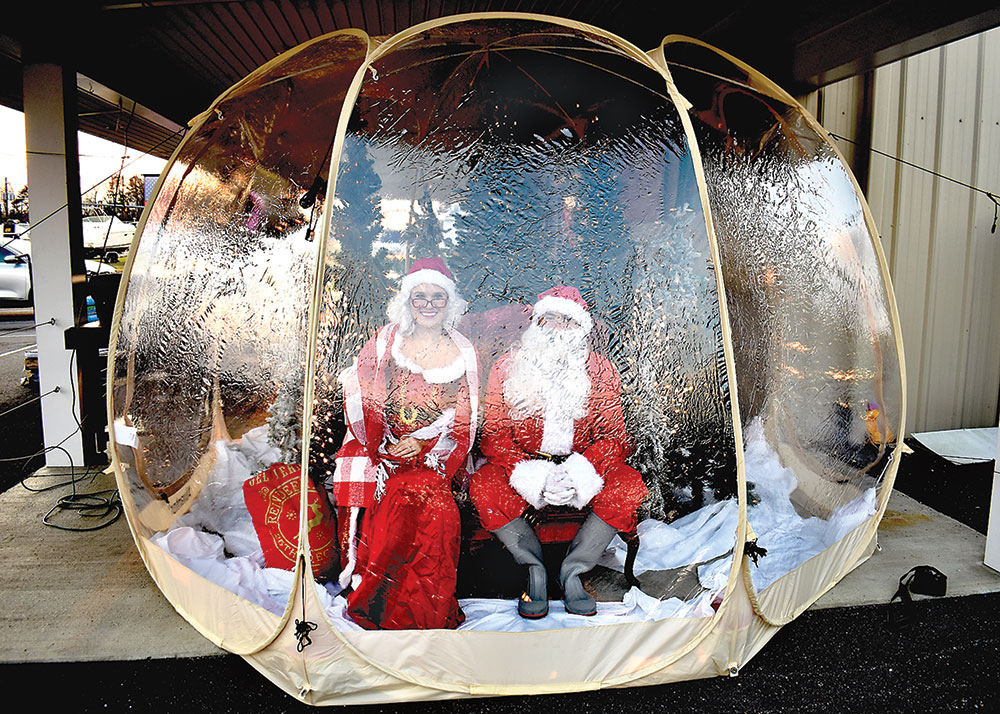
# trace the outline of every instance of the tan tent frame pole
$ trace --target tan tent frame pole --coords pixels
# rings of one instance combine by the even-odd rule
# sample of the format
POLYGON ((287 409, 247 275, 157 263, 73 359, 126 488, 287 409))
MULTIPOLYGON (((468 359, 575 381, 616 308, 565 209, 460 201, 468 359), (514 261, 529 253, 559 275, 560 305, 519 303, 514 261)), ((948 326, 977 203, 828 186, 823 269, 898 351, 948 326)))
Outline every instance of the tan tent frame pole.
MULTIPOLYGON (((372 39, 362 32, 354 31, 360 33, 367 45, 366 58, 357 69, 343 100, 329 159, 328 178, 321 216, 317 228, 318 236, 314 237, 317 247, 311 304, 309 308, 307 345, 304 369, 303 409, 301 423, 301 437, 299 530, 296 578, 291 600, 295 600, 299 588, 303 587, 304 579, 298 569, 311 574, 311 553, 308 544, 308 475, 315 390, 316 355, 319 322, 321 317, 327 247, 332 217, 332 206, 335 193, 340 161, 347 127, 373 50, 372 39)), ((338 33, 331 33, 316 39, 321 40, 338 33)))
MULTIPOLYGON (((135 505, 118 456, 114 423, 114 399, 115 365, 120 325, 128 285, 146 224, 175 160, 211 115, 206 112, 191 120, 188 132, 172 153, 163 171, 157 180, 138 222, 133 242, 129 250, 116 299, 109 339, 106 387, 107 425, 109 436, 109 450, 118 485, 119 496, 127 513, 135 513, 135 505)), ((152 565, 137 524, 127 517, 126 521, 143 563, 153 582, 175 610, 199 633, 218 647, 223 647, 238 655, 250 654, 269 645, 280 632, 291 608, 287 606, 285 618, 276 626, 263 643, 245 651, 225 643, 214 633, 206 630, 196 618, 166 595, 157 578, 153 576, 155 569, 152 565)), ((213 102, 213 107, 229 95, 227 91, 213 102)), ((211 582, 194 573, 192 574, 205 583, 211 582)))
MULTIPOLYGON (((130 281, 133 266, 149 216, 158 199, 171 167, 187 145, 214 115, 218 106, 244 86, 268 72, 289 57, 316 43, 337 35, 356 35, 370 44, 370 40, 366 34, 356 29, 346 29, 330 33, 293 47, 268 61, 243 79, 220 94, 205 111, 192 118, 188 123, 189 129, 172 153, 163 171, 157 180, 138 222, 133 243, 128 254, 115 304, 108 349, 106 402, 108 414, 109 439, 111 443, 112 466, 117 474, 124 475, 115 446, 113 399, 113 389, 118 336, 127 287, 130 281)), ((296 592, 292 591, 281 619, 274 629, 262 642, 247 650, 226 645, 226 649, 238 655, 252 654, 270 645, 284 629, 294 608, 296 592)), ((186 610, 167 598, 182 617, 201 634, 221 648, 224 644, 212 633, 207 631, 186 610)), ((146 568, 159 589, 163 591, 155 577, 142 540, 130 518, 126 518, 135 543, 146 568)), ((136 512, 128 485, 122 479, 119 483, 119 493, 128 512, 136 512)))

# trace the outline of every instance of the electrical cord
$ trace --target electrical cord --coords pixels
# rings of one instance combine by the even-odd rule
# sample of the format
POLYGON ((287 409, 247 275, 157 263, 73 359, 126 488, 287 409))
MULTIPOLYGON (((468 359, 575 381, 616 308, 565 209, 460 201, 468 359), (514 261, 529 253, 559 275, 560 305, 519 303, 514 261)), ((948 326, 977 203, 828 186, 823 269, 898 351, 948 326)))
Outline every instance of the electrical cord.
POLYGON ((117 488, 84 494, 75 494, 61 498, 53 508, 42 517, 42 523, 47 526, 61 530, 80 532, 100 530, 114 523, 122 516, 123 508, 117 488), (68 526, 56 523, 50 519, 53 514, 60 511, 77 511, 82 518, 99 518, 104 519, 100 523, 90 526, 68 526))
POLYGON ((40 323, 36 323, 23 327, 0 330, 0 334, 9 334, 17 332, 31 330, 43 326, 56 324, 55 318, 50 318, 50 320, 40 323))
MULTIPOLYGON (((39 401, 46 396, 58 392, 59 390, 58 386, 45 393, 19 404, 12 408, 0 413, 0 419, 24 407, 39 401)), ((25 457, 15 457, 13 458, 0 458, 0 462, 17 461, 25 457)))
MULTIPOLYGON (((58 486, 72 485, 72 493, 58 499, 41 520, 44 525, 61 530, 81 532, 98 530, 108 526, 117 521, 123 512, 123 508, 117 488, 84 493, 77 493, 76 485, 88 477, 95 478, 100 471, 91 473, 88 468, 80 478, 76 476, 72 457, 66 449, 56 446, 51 449, 62 451, 69 461, 71 470, 71 479, 67 482, 48 487, 39 491, 50 490, 58 486), (61 524, 51 520, 54 515, 62 511, 77 512, 81 518, 104 519, 95 525, 87 526, 73 526, 61 524)), ((34 489, 37 493, 40 489, 34 489)))
MULTIPOLYGON (((67 458, 70 468, 70 478, 66 480, 40 487, 29 485, 29 479, 47 477, 28 474, 20 480, 21 487, 30 492, 41 493, 69 486, 73 492, 58 499, 41 520, 44 525, 65 531, 94 531, 108 526, 117 521, 123 513, 123 506, 117 488, 81 493, 77 491, 77 485, 89 479, 93 481, 104 469, 92 470, 87 468, 79 475, 71 454, 63 446, 72 436, 83 432, 83 420, 77 414, 77 396, 75 386, 74 366, 76 354, 73 350, 69 364, 69 378, 72 396, 70 412, 76 425, 75 429, 67 435, 56 445, 44 448, 28 455, 10 458, 0 458, 0 462, 24 461, 25 468, 31 460, 54 451, 61 451, 67 458), (96 525, 82 526, 65 525, 52 520, 56 514, 64 511, 77 513, 81 518, 102 519, 96 525)), ((58 386, 39 396, 1 414, 0 418, 29 404, 39 401, 50 394, 60 391, 58 386)))
MULTIPOLYGON (((63 452, 70 464, 71 477, 68 483, 72 488, 72 493, 58 499, 56 503, 42 518, 42 523, 47 526, 68 531, 93 531, 109 526, 120 518, 123 508, 117 488, 85 493, 77 493, 76 484, 86 476, 90 469, 86 469, 83 477, 76 478, 73 459, 69 452, 60 445, 59 445, 53 448, 63 452), (96 525, 83 527, 62 525, 52 521, 52 516, 63 511, 77 512, 82 518, 96 518, 105 519, 96 525)), ((70 412, 78 428, 70 434, 83 433, 83 422, 86 416, 79 418, 76 411, 78 403, 75 385, 74 363, 76 355, 75 349, 71 354, 69 365, 69 373, 72 395, 70 412)))
MULTIPOLYGON (((869 152, 888 158, 904 165, 923 171, 941 179, 954 183, 967 189, 984 195, 991 200, 994 206, 994 219, 990 233, 996 233, 1000 214, 1000 198, 992 192, 951 177, 891 154, 868 146, 869 152)), ((854 145, 859 146, 859 142, 829 131, 830 136, 838 140, 845 141, 854 145)))

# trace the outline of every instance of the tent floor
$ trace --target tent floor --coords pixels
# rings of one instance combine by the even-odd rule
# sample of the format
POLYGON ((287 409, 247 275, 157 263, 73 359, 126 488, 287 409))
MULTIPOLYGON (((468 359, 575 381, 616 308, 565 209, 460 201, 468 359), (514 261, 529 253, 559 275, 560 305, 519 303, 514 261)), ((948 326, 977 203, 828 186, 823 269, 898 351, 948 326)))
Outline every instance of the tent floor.
MULTIPOLYGON (((822 702, 857 702, 841 711, 867 711, 862 702, 898 702, 882 711, 906 711, 905 702, 926 712, 952 709, 952 702, 1000 702, 1000 685, 994 673, 1000 658, 1000 575, 982 564, 993 464, 954 467, 921 448, 902 460, 897 486, 879 533, 880 549, 763 649, 736 681, 738 687, 760 676, 763 700, 747 699, 751 689, 736 690, 726 680, 680 683, 671 692, 690 692, 691 709, 670 707, 674 711, 733 711, 739 701, 757 711, 823 711, 822 702), (948 597, 917 602, 922 624, 903 635, 885 629, 885 607, 903 573, 918 564, 934 565, 948 576, 948 597), (885 689, 889 677, 894 693, 887 700, 845 689, 856 677, 855 687, 885 689), (720 696, 725 708, 713 709, 709 701, 720 696), (796 687, 803 688, 802 699, 794 706, 796 687), (930 508, 902 491, 934 505, 930 508), (802 673, 797 680, 788 667, 802 673)), ((251 701, 259 708, 266 700, 290 707, 297 705, 236 657, 226 656, 189 626, 160 594, 146 572, 123 519, 102 530, 77 533, 48 528, 40 521, 66 489, 34 494, 16 486, 0 495, 2 530, 0 597, 0 670, 8 681, 60 681, 65 702, 75 701, 72 682, 95 677, 116 684, 120 694, 87 694, 83 701, 127 702, 151 711, 142 693, 163 692, 163 681, 181 682, 191 676, 203 692, 172 686, 168 701, 251 701), (160 684, 136 685, 135 695, 122 693, 143 679, 160 684), (207 658, 194 665, 188 658, 207 658)), ((109 486, 106 475, 78 490, 96 490, 109 486)), ((615 706, 614 691, 578 696, 607 697, 606 706, 615 706)), ((648 711, 661 710, 664 700, 650 695, 648 711)), ((639 708, 646 699, 635 690, 628 696, 639 708)), ((34 486, 57 477, 34 478, 34 486)))

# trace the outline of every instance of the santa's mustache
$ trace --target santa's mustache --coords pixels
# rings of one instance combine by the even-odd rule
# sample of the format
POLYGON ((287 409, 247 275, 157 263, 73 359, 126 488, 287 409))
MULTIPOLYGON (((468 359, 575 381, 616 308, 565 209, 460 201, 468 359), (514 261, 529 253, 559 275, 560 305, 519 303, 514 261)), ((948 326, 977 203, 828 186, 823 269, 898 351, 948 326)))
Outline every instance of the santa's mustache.
POLYGON ((532 322, 521 337, 521 350, 545 355, 553 359, 571 359, 587 353, 587 331, 582 327, 555 328, 532 322))

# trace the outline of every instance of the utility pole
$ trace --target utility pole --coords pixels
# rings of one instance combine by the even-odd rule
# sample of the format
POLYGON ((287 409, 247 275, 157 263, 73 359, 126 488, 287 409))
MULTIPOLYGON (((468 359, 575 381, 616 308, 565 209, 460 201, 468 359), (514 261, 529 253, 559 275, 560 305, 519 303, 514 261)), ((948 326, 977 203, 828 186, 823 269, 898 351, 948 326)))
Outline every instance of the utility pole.
POLYGON ((3 202, 4 208, 3 217, 5 221, 9 218, 9 185, 7 177, 5 177, 4 182, 4 197, 3 202))

